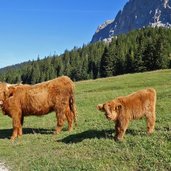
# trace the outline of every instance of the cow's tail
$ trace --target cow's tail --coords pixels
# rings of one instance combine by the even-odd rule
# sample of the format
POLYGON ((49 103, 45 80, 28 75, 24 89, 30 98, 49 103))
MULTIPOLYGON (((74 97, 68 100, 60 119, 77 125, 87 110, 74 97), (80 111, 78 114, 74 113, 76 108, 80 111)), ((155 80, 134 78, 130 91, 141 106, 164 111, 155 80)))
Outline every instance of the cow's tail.
POLYGON ((77 112, 75 103, 75 99, 74 95, 71 95, 69 101, 69 105, 70 109, 73 114, 73 117, 74 121, 76 127, 77 125, 77 112))

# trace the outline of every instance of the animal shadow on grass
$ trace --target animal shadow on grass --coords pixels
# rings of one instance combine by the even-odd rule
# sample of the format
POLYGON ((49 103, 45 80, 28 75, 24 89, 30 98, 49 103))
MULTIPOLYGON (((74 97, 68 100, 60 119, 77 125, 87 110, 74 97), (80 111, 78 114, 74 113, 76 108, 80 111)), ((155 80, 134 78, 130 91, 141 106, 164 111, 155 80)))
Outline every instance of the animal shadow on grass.
MULTIPOLYGON (((23 128, 23 135, 26 134, 53 134, 54 129, 53 131, 53 129, 49 129, 37 128, 23 128)), ((10 139, 11 135, 12 135, 13 129, 0 129, 0 139, 6 139, 6 138, 10 139)))
MULTIPOLYGON (((115 136, 115 130, 111 129, 107 130, 88 130, 77 134, 71 135, 68 136, 62 139, 56 141, 58 142, 62 142, 68 144, 77 143, 81 142, 86 139, 95 139, 93 138, 102 139, 100 138, 105 139, 110 139, 114 140, 115 136)), ((144 136, 146 133, 144 131, 138 130, 128 129, 126 133, 126 134, 130 134, 134 136, 139 135, 144 136)))
POLYGON ((63 142, 67 144, 73 143, 77 143, 81 142, 86 139, 90 139, 97 138, 99 139, 104 138, 112 138, 113 129, 112 131, 112 129, 110 130, 100 130, 102 131, 96 130, 88 130, 77 134, 71 135, 68 136, 60 140, 56 140, 59 142, 63 142))

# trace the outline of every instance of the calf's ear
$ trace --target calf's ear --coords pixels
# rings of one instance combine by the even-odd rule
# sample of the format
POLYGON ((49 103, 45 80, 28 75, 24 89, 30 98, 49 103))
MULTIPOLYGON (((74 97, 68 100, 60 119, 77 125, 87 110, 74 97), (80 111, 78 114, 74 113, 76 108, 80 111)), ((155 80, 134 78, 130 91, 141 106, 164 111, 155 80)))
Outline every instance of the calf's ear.
POLYGON ((109 104, 105 104, 104 107, 105 112, 109 115, 111 115, 111 111, 110 110, 111 106, 109 104))
POLYGON ((99 104, 95 107, 99 110, 102 111, 104 110, 103 105, 104 104, 99 104))

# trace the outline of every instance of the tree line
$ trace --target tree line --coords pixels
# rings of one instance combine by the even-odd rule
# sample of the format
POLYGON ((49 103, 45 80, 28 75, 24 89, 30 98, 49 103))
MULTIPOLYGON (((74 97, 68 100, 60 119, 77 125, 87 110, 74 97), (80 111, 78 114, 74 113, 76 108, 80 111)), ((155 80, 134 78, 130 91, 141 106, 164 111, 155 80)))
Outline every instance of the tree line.
POLYGON ((113 76, 128 73, 142 72, 154 70, 161 69, 171 68, 171 29, 163 28, 149 28, 151 27, 133 31, 127 34, 123 34, 113 38, 111 43, 99 42, 92 44, 84 45, 79 48, 75 47, 70 51, 66 50, 61 56, 56 55, 48 56, 41 60, 39 58, 35 61, 29 61, 19 65, 13 66, 0 70, 0 81, 4 81, 10 83, 16 83, 21 82, 31 84, 33 84, 49 80, 62 75, 66 75, 70 77, 73 81, 92 79, 96 79, 96 78, 113 76))

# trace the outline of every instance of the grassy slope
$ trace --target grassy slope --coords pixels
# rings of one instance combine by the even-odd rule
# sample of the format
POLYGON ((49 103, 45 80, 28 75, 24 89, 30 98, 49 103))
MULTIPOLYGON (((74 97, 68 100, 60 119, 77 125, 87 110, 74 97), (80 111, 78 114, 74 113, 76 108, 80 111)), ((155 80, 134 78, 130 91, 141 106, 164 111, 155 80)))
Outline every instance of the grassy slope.
POLYGON ((40 118, 34 117, 29 117, 25 119, 24 130, 24 134, 22 138, 17 140, 12 144, 8 138, 11 134, 11 119, 7 117, 0 115, 0 160, 5 162, 14 170, 23 170, 21 171, 36 170, 44 171, 61 170, 96 170, 100 171, 113 170, 171 170, 171 70, 166 70, 162 71, 136 74, 131 74, 110 78, 85 81, 76 83, 76 97, 78 112, 78 127, 76 128, 70 133, 66 132, 67 124, 64 128, 60 135, 54 136, 52 132, 56 123, 54 113, 48 115, 40 118), (153 135, 149 136, 146 135, 146 127, 144 119, 135 121, 132 122, 129 127, 125 136, 125 140, 121 143, 113 141, 114 133, 114 123, 106 120, 102 113, 98 112, 96 109, 96 105, 121 95, 126 95, 134 91, 145 88, 146 87, 152 87, 156 88, 158 96, 157 99, 157 113, 156 130, 153 135))

